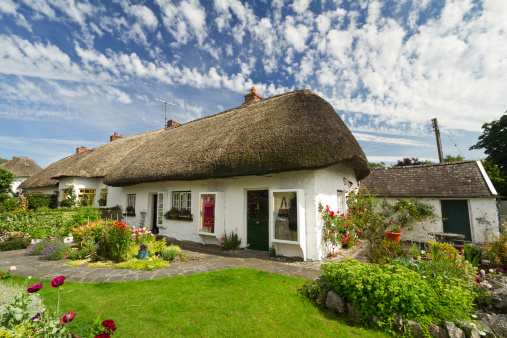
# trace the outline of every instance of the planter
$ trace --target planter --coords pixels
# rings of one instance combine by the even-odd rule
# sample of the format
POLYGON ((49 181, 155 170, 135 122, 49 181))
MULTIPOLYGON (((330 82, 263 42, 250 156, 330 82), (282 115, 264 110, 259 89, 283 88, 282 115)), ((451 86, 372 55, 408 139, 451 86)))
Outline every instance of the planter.
POLYGON ((400 243, 401 235, 401 233, 394 233, 391 231, 385 231, 386 240, 393 241, 400 243))
POLYGON ((181 216, 177 218, 173 218, 171 215, 170 217, 166 217, 166 219, 170 220, 187 221, 193 221, 193 218, 191 217, 185 217, 181 216))
POLYGON ((142 260, 146 260, 149 257, 150 251, 140 251, 139 249, 138 254, 138 259, 142 260))

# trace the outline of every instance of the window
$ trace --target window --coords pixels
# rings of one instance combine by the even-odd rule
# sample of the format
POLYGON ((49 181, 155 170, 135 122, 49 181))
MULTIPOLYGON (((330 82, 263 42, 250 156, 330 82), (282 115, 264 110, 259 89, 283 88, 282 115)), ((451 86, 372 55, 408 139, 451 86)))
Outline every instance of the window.
POLYGON ((159 226, 163 224, 163 219, 164 213, 163 208, 164 210, 164 193, 158 193, 157 204, 157 226, 159 226))
POLYGON ((189 216, 191 213, 191 192, 184 192, 180 191, 178 192, 173 192, 172 208, 179 210, 183 215, 183 211, 187 211, 186 212, 189 216))
POLYGON ((78 198, 81 202, 83 206, 91 206, 95 204, 95 198, 96 190, 94 189, 79 189, 79 193, 78 198))
POLYGON ((345 213, 346 211, 345 196, 345 192, 340 190, 338 190, 337 193, 337 211, 342 212, 340 213, 345 213))
POLYGON ((279 240, 294 241, 298 241, 298 212, 297 191, 286 191, 282 192, 273 192, 273 202, 275 235, 275 239, 279 240))
POLYGON ((200 195, 200 227, 199 232, 207 232, 212 234, 215 233, 215 213, 216 193, 204 193, 200 195))
POLYGON ((127 203, 126 214, 129 215, 135 215, 136 199, 136 195, 134 194, 128 194, 127 197, 127 203))
POLYGON ((100 195, 100 199, 98 201, 99 206, 105 206, 107 205, 107 201, 108 189, 101 189, 100 195))

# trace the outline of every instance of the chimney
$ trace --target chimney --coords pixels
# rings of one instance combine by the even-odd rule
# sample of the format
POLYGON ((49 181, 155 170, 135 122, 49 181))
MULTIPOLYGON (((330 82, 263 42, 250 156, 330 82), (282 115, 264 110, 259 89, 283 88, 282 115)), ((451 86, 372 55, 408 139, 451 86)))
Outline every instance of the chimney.
POLYGON ((113 133, 115 134, 110 137, 110 142, 111 142, 117 139, 124 138, 124 134, 121 134, 121 136, 118 136, 118 133, 116 132, 113 133))
POLYGON ((167 128, 169 128, 177 126, 181 126, 181 123, 175 120, 172 119, 167 121, 167 128))
POLYGON ((79 153, 89 150, 89 149, 83 146, 82 147, 76 148, 76 154, 79 153))
POLYGON ((247 103, 258 100, 262 100, 263 98, 259 95, 256 93, 256 89, 254 88, 252 88, 251 91, 251 93, 245 95, 245 103, 247 103))

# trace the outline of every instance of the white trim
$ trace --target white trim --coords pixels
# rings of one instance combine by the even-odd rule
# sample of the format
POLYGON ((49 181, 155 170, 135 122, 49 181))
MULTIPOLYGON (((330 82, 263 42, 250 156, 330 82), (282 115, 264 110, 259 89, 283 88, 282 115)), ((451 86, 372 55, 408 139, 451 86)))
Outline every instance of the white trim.
POLYGON ((485 171, 485 170, 481 162, 482 161, 476 161, 478 167, 483 177, 486 182, 489 189, 492 195, 498 195, 498 194, 489 177, 485 171))

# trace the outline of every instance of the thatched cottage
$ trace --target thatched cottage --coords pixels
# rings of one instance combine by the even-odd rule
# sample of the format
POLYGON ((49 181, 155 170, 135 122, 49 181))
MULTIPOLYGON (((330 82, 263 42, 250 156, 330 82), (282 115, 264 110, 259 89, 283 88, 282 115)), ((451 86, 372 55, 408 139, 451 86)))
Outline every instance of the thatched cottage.
POLYGON ((414 197, 422 202, 433 206, 436 214, 442 217, 437 223, 415 224, 412 231, 404 231, 402 239, 426 242, 432 238, 428 236, 428 232, 440 232, 463 234, 467 240, 479 243, 483 243, 488 235, 490 240, 492 234, 499 235, 499 218, 497 202, 497 192, 485 171, 480 161, 463 161, 449 163, 390 167, 384 168, 374 168, 369 176, 360 182, 361 186, 365 186, 380 198, 384 198, 388 201, 392 201, 414 197))
POLYGON ((212 244, 217 244, 224 233, 237 232, 242 239, 242 244, 252 249, 267 250, 273 244, 279 254, 320 260, 325 254, 321 236, 321 220, 317 209, 319 202, 344 211, 344 195, 350 181, 357 186, 357 181, 366 178, 370 171, 366 157, 354 137, 329 103, 309 90, 299 90, 265 99, 261 98, 254 90, 245 96, 245 103, 239 107, 181 125, 172 120, 165 129, 118 139, 96 148, 70 156, 48 167, 48 171, 24 185, 26 189, 39 187, 57 180, 61 193, 71 182, 82 199, 96 203, 99 197, 107 199, 106 206, 122 205, 125 209, 130 225, 142 222, 163 235, 179 239, 212 244))
POLYGON ((27 157, 21 156, 23 157, 13 157, 13 159, 4 163, 0 164, 0 167, 10 170, 13 174, 14 178, 11 186, 11 190, 15 193, 22 192, 18 188, 20 184, 35 174, 42 170, 42 169, 36 162, 31 159, 27 157))

